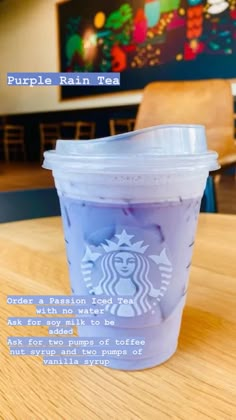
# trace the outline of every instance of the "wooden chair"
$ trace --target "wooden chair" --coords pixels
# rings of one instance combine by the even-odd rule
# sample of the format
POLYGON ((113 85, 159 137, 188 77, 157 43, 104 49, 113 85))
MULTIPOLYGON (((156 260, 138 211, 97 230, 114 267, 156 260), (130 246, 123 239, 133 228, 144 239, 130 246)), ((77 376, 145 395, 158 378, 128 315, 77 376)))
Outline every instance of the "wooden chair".
POLYGON ((45 150, 49 147, 50 148, 55 148, 56 142, 60 137, 60 129, 59 124, 43 123, 42 122, 39 126, 40 130, 40 159, 43 160, 43 154, 45 150))
POLYGON ((95 122, 77 121, 75 125, 75 139, 94 139, 95 137, 95 130, 96 126, 95 122))
POLYGON ((193 81, 179 82, 155 82, 148 85, 144 90, 142 102, 139 108, 135 126, 135 129, 143 128, 154 125, 165 124, 200 124, 206 127, 207 140, 209 149, 214 150, 219 154, 219 162, 223 169, 228 166, 236 163, 236 150, 233 138, 233 102, 230 82, 226 80, 217 79, 215 80, 193 81))
POLYGON ((233 126, 233 101, 230 80, 225 80, 218 79, 214 80, 209 80, 178 82, 155 82, 151 83, 144 89, 142 101, 139 108, 135 125, 135 129, 139 129, 155 125, 164 124, 199 124, 204 125, 206 129, 208 148, 215 151, 219 154, 219 162, 221 166, 220 170, 212 173, 213 177, 218 173, 236 164, 236 149, 234 141, 233 126))
POLYGON ((114 135, 124 133, 129 131, 133 131, 135 123, 135 119, 110 119, 109 121, 110 135, 114 135))
POLYGON ((24 160, 26 160, 26 156, 24 138, 24 127, 20 125, 11 125, 7 124, 3 126, 3 139, 4 157, 6 162, 9 162, 12 149, 15 151, 19 148, 23 156, 24 160))

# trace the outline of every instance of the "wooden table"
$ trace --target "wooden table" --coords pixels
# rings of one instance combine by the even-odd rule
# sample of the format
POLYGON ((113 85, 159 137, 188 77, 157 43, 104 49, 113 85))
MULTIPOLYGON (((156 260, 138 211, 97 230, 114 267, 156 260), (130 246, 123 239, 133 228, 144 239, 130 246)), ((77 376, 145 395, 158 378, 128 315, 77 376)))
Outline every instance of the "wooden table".
POLYGON ((149 420, 176 419, 196 420, 213 419, 223 420, 236 418, 236 312, 235 308, 236 272, 236 216, 201 214, 194 254, 187 304, 184 313, 178 351, 169 361, 158 367, 142 371, 131 372, 119 371, 101 367, 73 366, 43 366, 41 357, 14 357, 9 355, 6 340, 9 335, 22 336, 36 335, 49 336, 45 327, 25 327, 6 327, 7 316, 36 316, 32 306, 11 306, 6 304, 6 296, 13 294, 70 294, 61 223, 59 218, 43 219, 0 225, 1 336, 0 373, 1 382, 0 393, 0 418, 5 420, 18 419, 46 420, 57 419, 75 420, 100 419, 145 419, 149 420))

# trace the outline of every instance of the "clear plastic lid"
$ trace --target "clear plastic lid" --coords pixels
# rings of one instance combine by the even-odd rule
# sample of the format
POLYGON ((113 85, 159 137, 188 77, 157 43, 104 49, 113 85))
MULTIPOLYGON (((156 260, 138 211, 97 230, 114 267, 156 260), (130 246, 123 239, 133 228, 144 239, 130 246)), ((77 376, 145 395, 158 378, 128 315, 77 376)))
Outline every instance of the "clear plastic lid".
POLYGON ((43 167, 47 169, 52 169, 75 170, 81 172, 104 172, 107 170, 113 172, 120 172, 129 166, 130 172, 145 171, 149 172, 172 169, 182 169, 192 167, 203 167, 211 171, 219 168, 217 160, 218 156, 216 152, 207 150, 205 127, 198 125, 161 125, 95 140, 58 140, 54 151, 45 152, 43 167))

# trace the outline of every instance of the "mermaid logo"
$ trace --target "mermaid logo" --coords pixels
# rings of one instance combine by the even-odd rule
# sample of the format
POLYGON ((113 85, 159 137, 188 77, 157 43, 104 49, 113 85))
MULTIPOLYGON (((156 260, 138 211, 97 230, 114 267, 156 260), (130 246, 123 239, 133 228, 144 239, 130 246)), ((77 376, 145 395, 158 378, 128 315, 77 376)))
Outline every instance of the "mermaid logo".
POLYGON ((119 240, 106 240, 101 246, 105 252, 102 253, 94 252, 87 246, 81 265, 83 277, 89 292, 99 296, 101 294, 109 296, 122 296, 130 297, 132 304, 111 304, 106 306, 106 310, 115 315, 127 317, 142 315, 152 310, 152 306, 156 306, 165 294, 172 276, 172 265, 167 256, 165 247, 162 249, 159 255, 146 255, 149 245, 143 245, 143 241, 131 242, 135 235, 129 235, 125 229, 119 234, 114 236, 119 240), (159 287, 154 287, 149 278, 151 269, 154 270, 155 275, 153 276, 159 287), (95 271, 100 273, 97 286, 94 286, 92 279, 95 271))

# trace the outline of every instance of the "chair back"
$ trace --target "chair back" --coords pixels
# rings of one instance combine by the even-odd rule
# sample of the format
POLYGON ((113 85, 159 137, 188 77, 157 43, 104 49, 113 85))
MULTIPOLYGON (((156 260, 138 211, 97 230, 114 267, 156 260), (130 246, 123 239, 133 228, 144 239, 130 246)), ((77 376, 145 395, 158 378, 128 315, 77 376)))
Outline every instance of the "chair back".
POLYGON ((10 125, 8 124, 3 126, 3 139, 5 144, 24 144, 24 127, 20 125, 10 125))
POLYGON ((136 121, 135 129, 139 129, 154 125, 165 124, 197 124, 204 125, 206 129, 208 148, 217 152, 221 158, 236 151, 233 139, 233 99, 232 95, 231 84, 229 80, 214 79, 216 80, 185 81, 169 82, 158 82, 150 83, 144 90, 142 101, 139 108, 136 121))
POLYGON ((95 130, 96 126, 95 122, 77 121, 79 122, 76 122, 75 137, 76 141, 78 139, 94 139, 95 137, 95 130))
POLYGON ((41 143, 46 144, 46 143, 55 144, 58 138, 59 140, 60 136, 60 128, 58 124, 41 123, 39 126, 40 128, 40 137, 41 143))
POLYGON ((0 223, 23 220, 60 215, 60 208, 58 196, 55 188, 46 188, 44 189, 40 189, 22 190, 6 192, 0 192, 0 223))
POLYGON ((109 122, 110 134, 111 136, 123 133, 130 131, 133 131, 135 123, 135 119, 110 119, 109 122))

